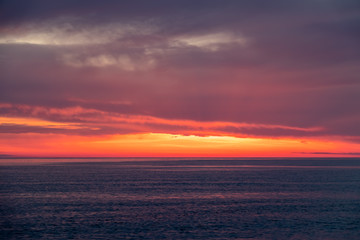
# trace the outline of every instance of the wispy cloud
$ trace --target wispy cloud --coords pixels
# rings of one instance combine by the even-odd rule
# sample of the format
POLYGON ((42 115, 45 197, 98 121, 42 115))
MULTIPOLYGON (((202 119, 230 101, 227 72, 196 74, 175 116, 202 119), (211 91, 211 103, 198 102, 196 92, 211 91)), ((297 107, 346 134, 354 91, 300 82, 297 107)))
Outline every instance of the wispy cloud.
MULTIPOLYGON (((79 107, 61 108, 53 108, 35 107, 23 105, 17 106, 3 105, 0 109, 5 117, 0 117, 0 132, 15 132, 19 133, 34 132, 52 132, 56 129, 62 129, 64 134, 69 133, 81 135, 105 135, 119 133, 139 132, 148 133, 152 132, 204 136, 223 136, 246 137, 252 136, 265 137, 279 137, 318 136, 324 129, 317 127, 309 128, 281 125, 262 124, 230 122, 210 121, 198 121, 188 120, 159 118, 147 115, 139 115, 123 114, 79 107), (15 117, 20 115, 27 117, 15 117)), ((55 130, 59 133, 62 131, 55 130)))
POLYGON ((345 155, 356 156, 360 156, 360 152, 292 152, 296 154, 314 155, 345 155))
POLYGON ((89 26, 82 26, 80 17, 63 17, 56 19, 50 20, 39 23, 27 23, 14 29, 8 28, 3 29, 0 39, 0 44, 24 44, 64 46, 76 46, 93 45, 106 44, 121 40, 133 35, 145 35, 154 32, 154 30, 152 26, 134 22, 125 24, 115 22, 101 25, 89 26))
POLYGON ((210 33, 202 35, 184 36, 177 37, 173 39, 172 40, 171 45, 177 47, 186 46, 197 47, 205 50, 216 51, 222 46, 229 44, 238 44, 242 46, 244 46, 248 43, 248 39, 242 36, 236 36, 229 33, 226 33, 220 32, 218 33, 210 33))

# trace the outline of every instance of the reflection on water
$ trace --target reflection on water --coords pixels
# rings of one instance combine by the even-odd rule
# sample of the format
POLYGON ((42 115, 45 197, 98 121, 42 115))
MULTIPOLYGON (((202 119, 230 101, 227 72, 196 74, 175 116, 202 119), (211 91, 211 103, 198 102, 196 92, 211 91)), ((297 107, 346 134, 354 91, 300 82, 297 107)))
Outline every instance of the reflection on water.
POLYGON ((217 160, 159 161, 115 162, 83 161, 78 163, 52 160, 12 164, 9 162, 0 167, 1 233, 0 237, 4 239, 360 239, 360 159, 315 160, 217 160))

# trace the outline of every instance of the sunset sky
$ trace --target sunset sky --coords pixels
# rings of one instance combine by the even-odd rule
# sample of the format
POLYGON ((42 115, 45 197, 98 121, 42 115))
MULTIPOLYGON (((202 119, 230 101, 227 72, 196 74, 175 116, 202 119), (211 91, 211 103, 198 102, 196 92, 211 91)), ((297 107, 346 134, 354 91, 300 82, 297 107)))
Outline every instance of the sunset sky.
POLYGON ((356 0, 262 0, 148 0, 94 1, 2 0, 0 4, 0 156, 85 157, 192 157, 352 157, 360 155, 360 1, 356 0))

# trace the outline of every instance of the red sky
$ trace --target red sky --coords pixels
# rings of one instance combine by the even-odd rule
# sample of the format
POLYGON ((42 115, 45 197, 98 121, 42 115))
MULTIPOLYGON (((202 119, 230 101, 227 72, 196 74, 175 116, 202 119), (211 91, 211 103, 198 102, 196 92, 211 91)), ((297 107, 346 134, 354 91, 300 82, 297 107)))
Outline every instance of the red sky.
POLYGON ((76 1, 16 1, 4 0, 0 4, 0 78, 0 155, 33 156, 76 156, 99 157, 133 156, 138 157, 156 156, 259 157, 335 157, 360 156, 360 46, 360 3, 351 0, 317 1, 186 1, 76 1))

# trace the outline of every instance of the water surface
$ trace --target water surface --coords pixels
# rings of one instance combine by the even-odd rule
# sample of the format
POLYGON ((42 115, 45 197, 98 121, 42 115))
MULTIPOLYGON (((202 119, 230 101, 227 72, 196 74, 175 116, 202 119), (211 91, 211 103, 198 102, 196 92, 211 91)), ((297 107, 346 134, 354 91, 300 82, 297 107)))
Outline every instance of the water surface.
POLYGON ((112 160, 104 159, 63 159, 27 160, 4 161, 0 167, 1 235, 2 239, 360 239, 360 159, 277 159, 247 160, 213 159, 209 160, 149 159, 112 160))

